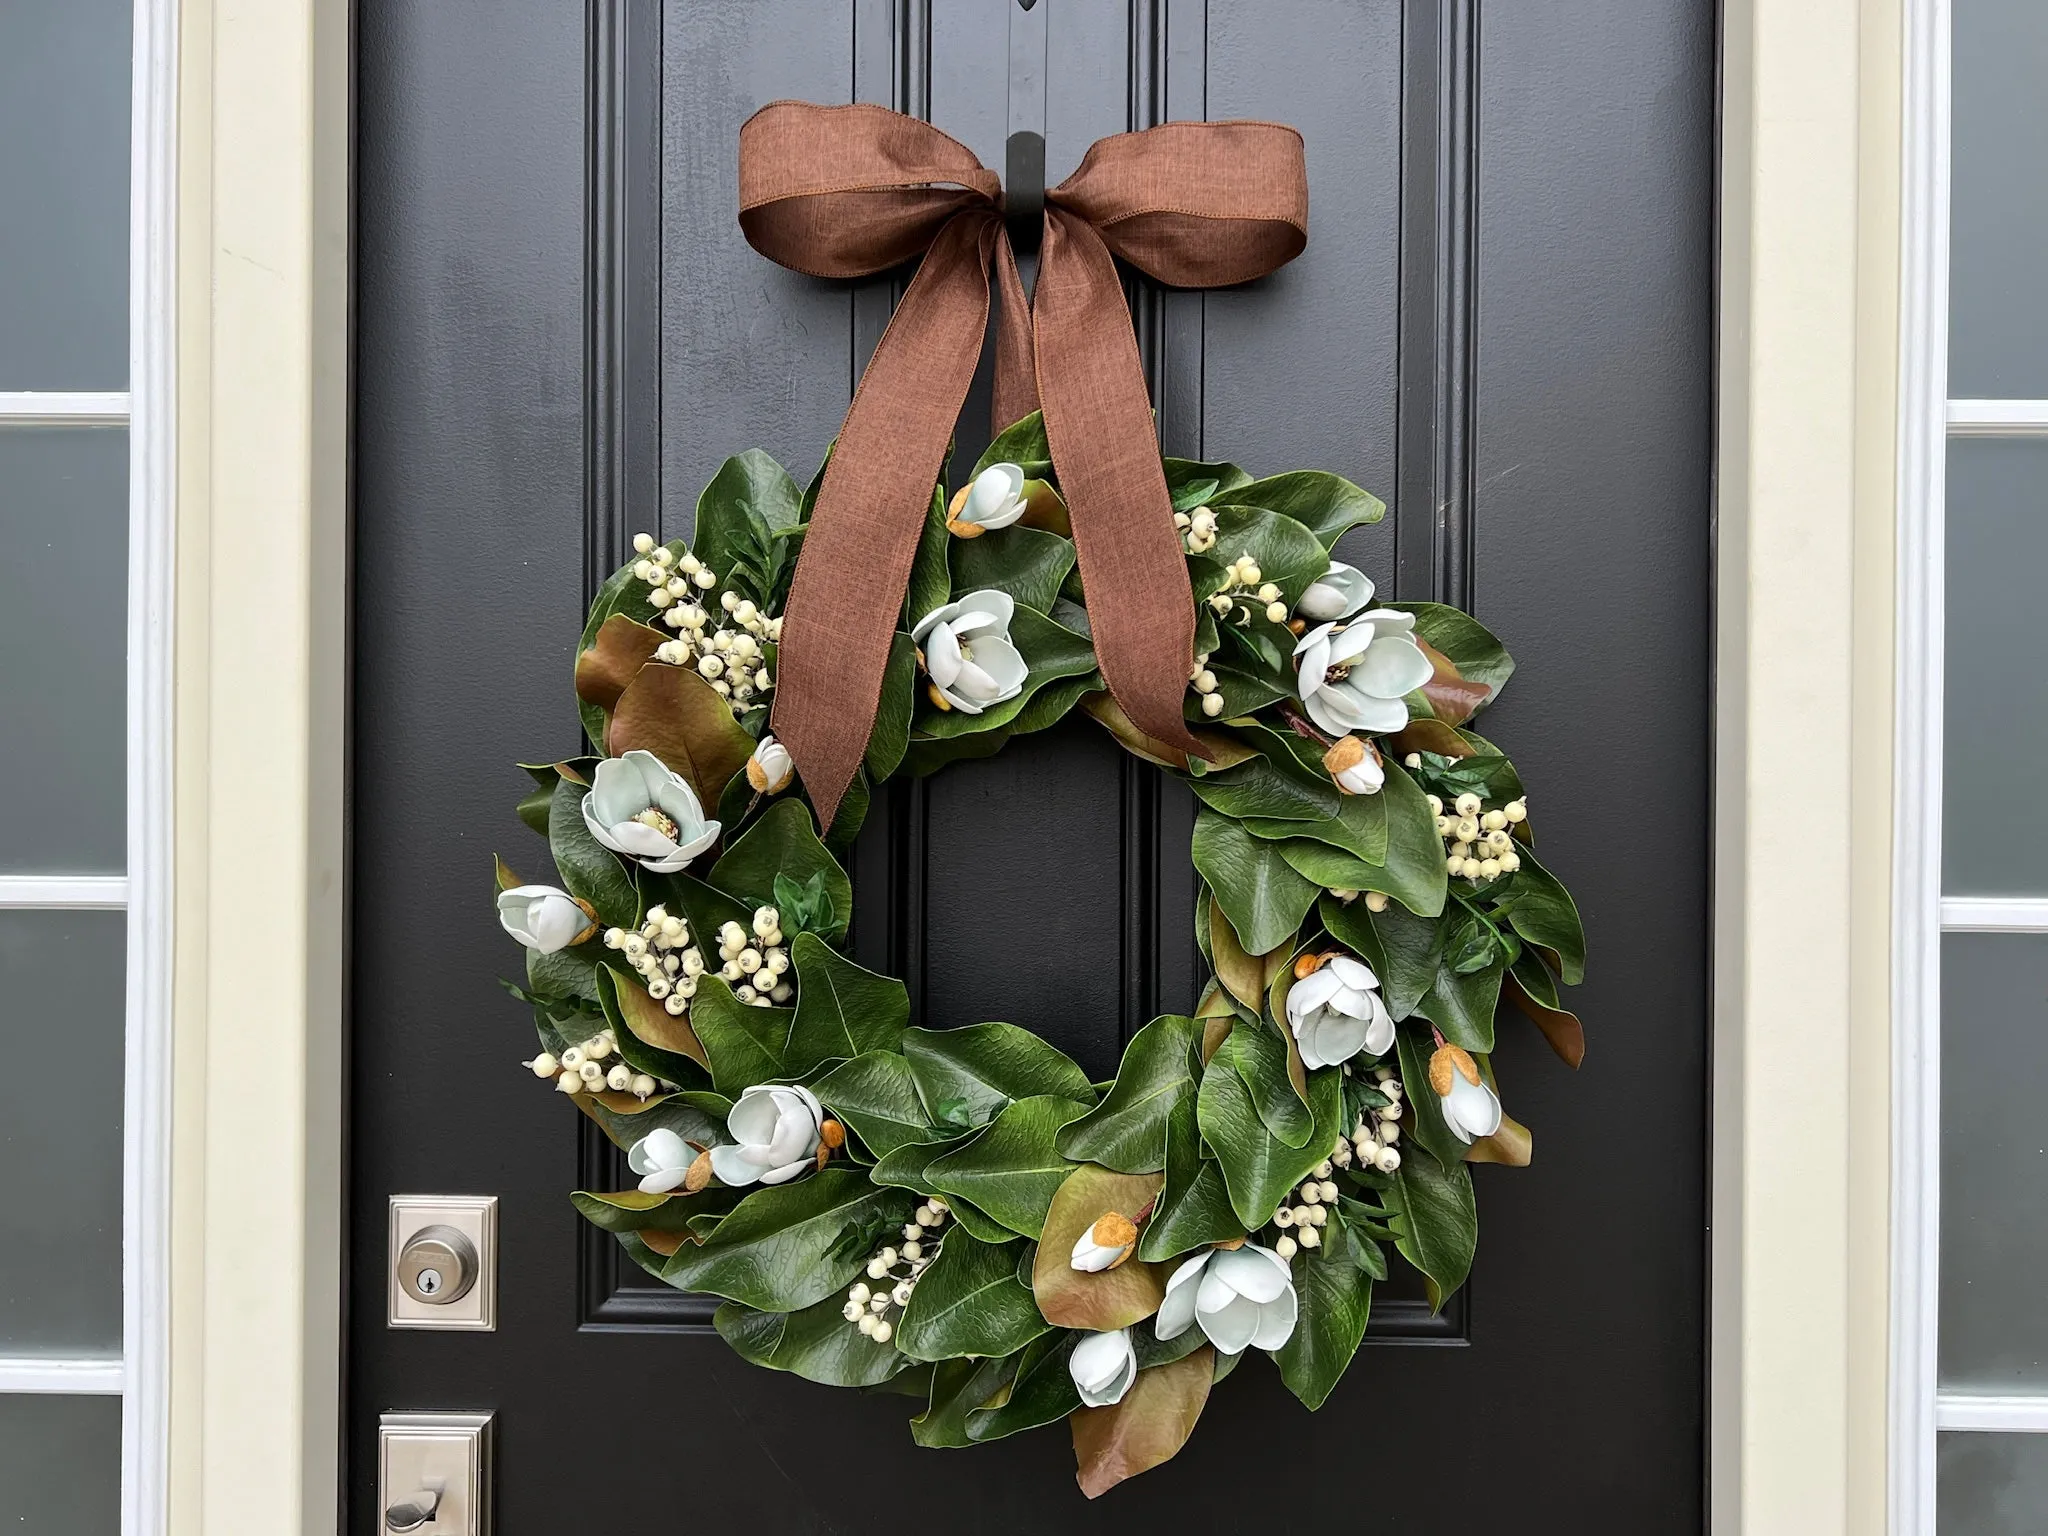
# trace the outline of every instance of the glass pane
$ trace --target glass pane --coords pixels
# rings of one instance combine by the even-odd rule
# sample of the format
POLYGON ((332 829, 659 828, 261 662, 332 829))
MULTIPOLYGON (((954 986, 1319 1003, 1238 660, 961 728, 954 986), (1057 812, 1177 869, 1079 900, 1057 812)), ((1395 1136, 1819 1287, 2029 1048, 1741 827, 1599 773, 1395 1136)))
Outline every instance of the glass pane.
POLYGON ((121 390, 127 387, 129 137, 132 0, 6 0, 0 11, 0 168, 0 390, 121 390))
MULTIPOLYGON (((2044 627, 2038 573, 2048 569, 2048 442, 1965 439, 1950 442, 1948 467, 1944 891, 1951 895, 2048 895, 2048 820, 2033 811, 2048 794, 2048 759, 2031 746, 2048 706, 2048 627, 2044 627)), ((2048 314, 2048 288, 2040 306, 2048 314)))
POLYGON ((2040 1306, 2042 1278, 2048 1271, 2048 1110, 2041 1093, 2048 1080, 2048 935, 1955 933, 1944 936, 1942 956, 1942 1136, 1940 1378, 1943 1388, 1999 1393, 2048 1391, 2048 1311, 2040 1306))
POLYGON ((121 1399, 116 1396, 0 1396, 0 1532, 32 1532, 39 1536, 111 1536, 120 1530, 121 1399))
POLYGON ((0 778, 10 789, 0 800, 0 873, 119 874, 125 866, 125 688, 127 436, 121 429, 0 427, 0 656, 11 659, 0 671, 0 778))
POLYGON ((2041 282, 2040 254, 2048 245, 2048 199, 2041 196, 2043 152, 2048 146, 2048 92, 2041 87, 2048 70, 2048 8, 2038 0, 1953 0, 1952 232, 1950 396, 2048 398, 2048 299, 2041 282))
POLYGON ((2048 1435, 2025 1433, 1948 1432, 1938 1436, 1938 1536, 2016 1536, 2048 1529, 2048 1435))
POLYGON ((126 916, 118 911, 0 911, 0 1058, 10 1065, 0 1076, 0 1356, 117 1355, 121 1352, 122 1172, 122 1108, 126 916))

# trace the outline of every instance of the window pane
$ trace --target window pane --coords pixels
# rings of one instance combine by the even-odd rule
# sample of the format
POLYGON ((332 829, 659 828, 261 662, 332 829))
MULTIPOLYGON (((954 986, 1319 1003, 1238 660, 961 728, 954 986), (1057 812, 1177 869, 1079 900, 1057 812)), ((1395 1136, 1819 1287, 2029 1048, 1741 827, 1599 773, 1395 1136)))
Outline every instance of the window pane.
POLYGON ((2048 895, 2048 820, 2034 810, 2048 795, 2048 759, 2034 748, 2040 722, 2048 713, 2048 629, 2044 629, 2040 573, 2048 568, 2048 442, 1963 439, 1948 445, 1944 892, 1951 895, 2048 895))
POLYGON ((0 1395, 0 1531, 34 1532, 38 1536, 111 1536, 120 1529, 120 1474, 121 1400, 116 1396, 0 1395))
POLYGON ((129 138, 132 0, 9 0, 0 7, 0 165, 0 383, 3 390, 118 390, 127 388, 129 138))
POLYGON ((1953 0, 1952 235, 1950 395, 1957 397, 2048 398, 2048 303, 2043 302, 2040 255, 2048 246, 2048 199, 2041 196, 2043 155, 2048 147, 2048 8, 2038 0, 1953 0))
POLYGON ((11 659, 0 671, 0 778, 10 789, 0 800, 0 873, 119 874, 125 866, 125 690, 127 435, 120 429, 0 427, 0 655, 11 659))
POLYGON ((2048 1310, 2041 1307, 2042 1276, 2048 1273, 2048 1069, 2048 934, 1946 934, 1942 951, 1942 1178, 1939 1375, 1944 1388, 1995 1393, 2048 1391, 2048 1310))
POLYGON ((0 911, 0 1057, 10 1065, 0 1076, 0 1356, 119 1355, 121 1350, 122 1176, 122 1092, 125 973, 125 915, 117 911, 0 911))
POLYGON ((1949 1432, 1938 1435, 1938 1536, 2013 1536, 2042 1529, 2042 1510, 2048 1510, 2048 1435, 2023 1433, 1949 1432))

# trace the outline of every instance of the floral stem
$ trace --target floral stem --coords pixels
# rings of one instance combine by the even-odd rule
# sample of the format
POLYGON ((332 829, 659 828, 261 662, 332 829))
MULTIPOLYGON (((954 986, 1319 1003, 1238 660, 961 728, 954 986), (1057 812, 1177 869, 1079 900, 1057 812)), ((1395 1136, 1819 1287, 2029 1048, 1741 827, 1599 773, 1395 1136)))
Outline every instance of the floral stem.
POLYGON ((1335 745, 1335 739, 1325 734, 1289 701, 1283 700, 1276 705, 1277 711, 1295 733, 1326 748, 1335 745))

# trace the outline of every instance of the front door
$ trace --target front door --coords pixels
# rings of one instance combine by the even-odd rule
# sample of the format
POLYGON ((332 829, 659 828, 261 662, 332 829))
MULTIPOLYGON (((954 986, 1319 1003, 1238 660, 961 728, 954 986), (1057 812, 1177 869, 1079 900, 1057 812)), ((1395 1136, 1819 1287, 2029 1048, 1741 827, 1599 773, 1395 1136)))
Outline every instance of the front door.
MULTIPOLYGON (((1472 0, 1039 0, 907 0, 903 0, 359 0, 353 781, 352 1204, 348 1529, 378 1531, 376 1421, 385 1409, 495 1412, 499 1532, 962 1529, 1181 1531, 1335 1520, 1346 1530, 1700 1531, 1704 1523, 1707 681, 1714 8, 1710 0, 1481 5, 1472 0), (1496 1063, 1537 1146, 1530 1170, 1477 1169, 1482 1242, 1470 1287, 1439 1317, 1401 1277, 1379 1291, 1367 1346, 1320 1414, 1307 1415, 1260 1360, 1216 1394, 1187 1453, 1091 1506, 1079 1497, 1060 1428, 959 1452, 914 1449, 904 1398, 833 1391, 738 1361, 694 1301, 652 1283, 571 1210, 567 1189, 623 1186, 607 1146, 519 1070, 532 1029, 494 979, 515 969, 486 904, 491 852, 524 850, 515 766, 581 749, 568 672, 586 598, 638 530, 687 536, 696 493, 726 455, 759 445, 806 477, 838 425, 901 279, 838 286, 782 271, 748 249, 735 222, 737 127, 770 99, 870 100, 930 118, 997 168, 1024 89, 1039 89, 1051 181, 1100 136, 1173 118, 1278 118, 1305 133, 1312 195, 1308 250, 1273 279, 1208 294, 1131 289, 1165 452, 1267 469, 1322 466, 1383 494, 1393 510, 1338 550, 1392 594, 1468 605, 1509 642, 1521 672, 1488 723, 1541 799, 1547 856, 1580 898, 1593 953, 1584 1070, 1567 1072, 1533 1031, 1505 1034, 1496 1063), (500 1268, 495 1332, 387 1330, 388 1198, 425 1191, 499 1196, 500 1268)), ((1194 1003, 1192 799, 1080 718, 879 797, 853 857, 862 961, 908 979, 919 1024, 1005 1019, 1040 1032, 1103 1078, 1144 1021, 1194 1003), (960 916, 1000 910, 1003 942, 960 916)), ((962 418, 961 464, 987 435, 979 392, 962 418)))

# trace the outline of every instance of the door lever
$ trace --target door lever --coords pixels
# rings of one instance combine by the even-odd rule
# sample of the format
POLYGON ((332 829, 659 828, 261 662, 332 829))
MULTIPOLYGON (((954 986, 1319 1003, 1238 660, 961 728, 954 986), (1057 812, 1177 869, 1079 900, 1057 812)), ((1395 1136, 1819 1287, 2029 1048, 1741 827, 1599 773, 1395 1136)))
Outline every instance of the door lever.
POLYGON ((442 1490, 437 1488, 423 1488, 389 1507, 385 1512, 385 1529, 400 1536, 420 1530, 434 1520, 442 1498, 442 1490))

